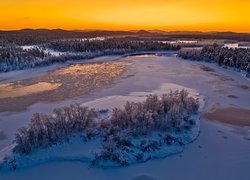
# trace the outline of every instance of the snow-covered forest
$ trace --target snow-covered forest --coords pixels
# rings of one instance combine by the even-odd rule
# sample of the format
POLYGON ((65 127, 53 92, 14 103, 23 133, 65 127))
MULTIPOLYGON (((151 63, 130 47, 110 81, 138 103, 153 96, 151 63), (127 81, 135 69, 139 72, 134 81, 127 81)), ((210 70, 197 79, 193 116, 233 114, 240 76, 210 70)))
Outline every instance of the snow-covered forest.
POLYGON ((214 62, 220 65, 222 65, 238 69, 238 70, 242 70, 248 73, 248 77, 250 73, 250 49, 236 48, 230 48, 218 46, 219 45, 215 44, 212 46, 205 46, 200 50, 194 49, 190 49, 186 50, 186 49, 181 50, 178 52, 178 56, 181 57, 185 59, 190 59, 199 61, 203 61, 214 62))
POLYGON ((144 41, 132 40, 134 41, 124 39, 114 38, 115 39, 97 40, 55 40, 49 43, 45 44, 29 49, 23 49, 17 46, 13 45, 7 45, 3 47, 0 47, 0 72, 5 72, 13 70, 17 70, 31 68, 39 66, 46 66, 54 63, 63 62, 70 60, 76 60, 87 59, 105 55, 119 55, 136 52, 144 51, 177 50, 181 47, 154 41, 144 41), (47 49, 47 48, 61 52, 67 52, 59 56, 55 56, 43 50, 47 49))
MULTIPOLYGON (((124 108, 117 108, 113 109, 108 119, 101 119, 99 114, 107 111, 92 109, 77 104, 73 104, 68 107, 59 108, 54 110, 52 115, 48 115, 40 113, 35 114, 30 123, 25 127, 20 128, 14 141, 15 145, 13 150, 15 154, 24 155, 28 155, 36 150, 40 148, 46 148, 59 143, 65 142, 73 136, 79 135, 85 143, 93 139, 100 138, 102 143, 100 149, 97 149, 92 162, 94 164, 105 161, 111 161, 121 165, 129 165, 129 157, 137 161, 148 160, 143 157, 143 153, 153 152, 161 149, 162 146, 176 143, 180 145, 185 145, 181 138, 171 136, 172 132, 177 133, 188 132, 195 124, 195 120, 192 119, 192 115, 196 114, 199 107, 199 100, 189 96, 187 90, 181 90, 162 95, 163 96, 152 95, 148 96, 144 102, 127 102, 124 108), (152 138, 155 133, 158 133, 157 138, 152 138), (137 139, 135 142, 133 139, 137 139)), ((16 169, 17 164, 13 163, 13 156, 5 159, 3 165, 16 169)), ((18 160, 14 158, 16 163, 18 160)))
POLYGON ((53 57, 48 53, 46 53, 42 50, 38 48, 26 49, 20 48, 22 47, 11 46, 8 46, 4 47, 0 47, 0 72, 7 72, 7 71, 23 69, 27 68, 31 68, 39 65, 48 63, 50 58, 53 57))
POLYGON ((93 52, 101 51, 112 52, 125 52, 123 53, 131 52, 140 51, 169 50, 179 50, 181 46, 168 44, 161 42, 149 40, 145 41, 146 40, 133 40, 125 38, 109 38, 101 41, 99 40, 60 40, 54 41, 46 45, 48 47, 55 50, 65 52, 65 51, 76 52, 84 52, 88 51, 93 52))

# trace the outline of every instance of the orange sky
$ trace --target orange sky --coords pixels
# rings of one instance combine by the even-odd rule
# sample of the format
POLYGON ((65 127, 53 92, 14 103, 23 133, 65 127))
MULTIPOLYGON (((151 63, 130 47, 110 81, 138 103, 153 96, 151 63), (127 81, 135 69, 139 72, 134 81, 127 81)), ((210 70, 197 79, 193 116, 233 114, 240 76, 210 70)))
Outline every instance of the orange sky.
POLYGON ((98 29, 121 30, 144 29, 179 30, 221 31, 250 32, 250 0, 42 0, 38 1, 32 0, 0 0, 0 29, 44 28, 83 29, 98 29))

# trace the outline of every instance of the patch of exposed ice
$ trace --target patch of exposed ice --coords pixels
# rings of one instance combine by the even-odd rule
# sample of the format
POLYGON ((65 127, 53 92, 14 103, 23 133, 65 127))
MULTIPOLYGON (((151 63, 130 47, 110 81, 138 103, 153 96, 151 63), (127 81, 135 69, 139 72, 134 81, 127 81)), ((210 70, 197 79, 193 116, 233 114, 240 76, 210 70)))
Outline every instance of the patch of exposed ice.
POLYGON ((175 91, 184 89, 188 91, 190 97, 199 98, 200 102, 200 108, 203 108, 204 104, 204 101, 202 96, 194 89, 188 88, 177 84, 171 83, 163 83, 158 90, 155 90, 147 92, 132 92, 125 96, 116 95, 112 96, 108 96, 91 101, 84 103, 81 105, 99 109, 107 108, 112 109, 118 107, 123 107, 127 101, 136 102, 140 102, 145 100, 148 95, 152 94, 160 96, 164 94, 168 93, 171 91, 175 91))

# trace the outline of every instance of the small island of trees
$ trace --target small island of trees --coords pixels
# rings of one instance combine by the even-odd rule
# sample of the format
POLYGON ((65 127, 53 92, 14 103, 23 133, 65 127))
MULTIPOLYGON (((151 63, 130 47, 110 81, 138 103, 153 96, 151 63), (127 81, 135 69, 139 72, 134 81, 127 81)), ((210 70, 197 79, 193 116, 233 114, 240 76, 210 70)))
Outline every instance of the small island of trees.
MULTIPOLYGON (((187 90, 181 90, 165 94, 160 97, 156 95, 149 95, 144 102, 127 102, 123 108, 116 108, 111 111, 110 118, 104 120, 99 118, 98 114, 103 111, 82 106, 78 104, 72 104, 71 106, 59 108, 54 110, 52 115, 48 115, 40 113, 35 114, 28 125, 19 129, 14 141, 15 145, 13 150, 14 154, 24 155, 28 155, 38 149, 45 148, 64 142, 73 136, 77 135, 81 136, 84 142, 89 141, 100 137, 102 144, 97 148, 91 164, 98 165, 100 162, 111 161, 123 166, 128 165, 133 162, 138 162, 148 160, 147 156, 143 157, 145 153, 158 151, 165 145, 177 144, 181 146, 185 144, 182 138, 177 138, 171 135, 172 132, 176 133, 189 132, 196 123, 192 116, 197 113, 199 106, 198 99, 189 96, 187 90), (150 137, 157 132, 157 140, 150 137)), ((1 166, 7 166, 13 169, 18 168, 18 159, 13 155, 5 159, 1 166)))

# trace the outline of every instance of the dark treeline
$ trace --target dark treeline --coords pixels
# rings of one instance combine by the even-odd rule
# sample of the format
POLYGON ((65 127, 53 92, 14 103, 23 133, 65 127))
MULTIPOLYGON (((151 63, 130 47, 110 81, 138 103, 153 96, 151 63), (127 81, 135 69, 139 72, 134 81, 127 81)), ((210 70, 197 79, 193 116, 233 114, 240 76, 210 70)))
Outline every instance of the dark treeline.
POLYGON ((124 38, 113 38, 115 39, 97 40, 57 40, 39 47, 31 49, 25 50, 19 47, 10 45, 4 47, 0 47, 0 72, 5 72, 13 70, 18 70, 36 67, 41 66, 46 66, 55 63, 60 62, 64 62, 70 60, 76 60, 87 59, 96 57, 104 55, 121 55, 129 53, 139 52, 144 51, 148 51, 175 50, 179 50, 181 47, 177 46, 154 41, 135 41, 127 40, 124 38), (53 56, 49 53, 44 53, 43 49, 47 48, 65 53, 59 56, 53 56))
POLYGON ((178 38, 183 39, 220 39, 225 40, 225 39, 229 40, 246 41, 250 41, 250 33, 245 33, 227 32, 205 32, 193 31, 195 32, 189 31, 177 31, 175 32, 170 32, 166 35, 170 38, 174 38, 174 39, 178 38))
POLYGON ((178 56, 183 58, 186 59, 190 59, 200 61, 216 62, 217 64, 226 66, 238 69, 238 70, 242 70, 250 74, 250 49, 232 48, 222 47, 215 44, 211 46, 204 46, 201 51, 196 49, 186 50, 181 50, 178 52, 178 56))
POLYGON ((65 41, 60 40, 52 42, 46 45, 48 47, 55 50, 59 51, 68 52, 66 51, 75 52, 84 52, 88 51, 92 52, 105 51, 123 52, 122 51, 126 53, 131 52, 141 51, 170 50, 179 50, 180 46, 168 44, 156 41, 145 40, 133 40, 125 38, 109 38, 102 41, 98 40, 63 40, 65 41))
MULTIPOLYGON (((103 140, 101 151, 97 152, 93 160, 93 163, 97 163, 104 160, 110 160, 122 165, 127 165, 127 164, 121 154, 119 154, 120 150, 135 148, 131 139, 135 137, 145 137, 155 132, 163 132, 166 136, 162 136, 162 142, 169 144, 175 139, 165 134, 175 131, 180 133, 184 130, 190 130, 195 123, 192 119, 191 116, 197 112, 199 105, 198 100, 188 96, 188 92, 184 90, 180 91, 171 92, 160 97, 155 95, 151 95, 143 102, 136 103, 132 102, 127 102, 124 108, 114 108, 110 118, 105 120, 99 119, 98 113, 102 112, 94 109, 90 109, 76 104, 66 107, 55 109, 52 115, 48 115, 39 113, 35 114, 30 123, 25 127, 20 128, 16 134, 14 152, 21 154, 28 154, 34 150, 50 146, 64 141, 74 135, 80 135, 84 141, 88 141, 99 136, 103 140)), ((144 146, 151 147, 156 145, 160 147, 162 144, 157 141, 146 144, 142 138, 142 145, 136 150, 142 153, 149 150, 144 146)), ((6 159, 6 163, 11 166, 13 159, 6 159)), ((131 156, 128 150, 127 156, 131 156)))
MULTIPOLYGON (((6 72, 14 70, 21 70, 31 68, 44 66, 48 66, 54 63, 62 63, 71 60, 75 60, 88 59, 100 56, 105 55, 106 52, 102 52, 92 53, 88 52, 78 53, 68 53, 58 56, 53 56, 49 53, 45 53, 45 51, 41 48, 24 49, 19 47, 13 46, 7 46, 5 47, 0 48, 0 72, 6 72)), ((112 54, 112 52, 108 52, 106 53, 112 54)))
POLYGON ((0 45, 3 44, 28 45, 32 45, 36 44, 36 45, 49 42, 58 39, 67 39, 86 38, 110 36, 115 36, 132 35, 136 35, 136 33, 129 32, 125 31, 70 31, 59 29, 47 30, 49 29, 39 29, 35 30, 31 29, 22 29, 24 30, 10 31, 0 31, 0 45))
POLYGON ((47 30, 49 29, 22 29, 24 30, 8 31, 0 31, 0 44, 30 45, 36 44, 47 43, 52 41, 50 40, 63 39, 82 38, 105 37, 109 36, 110 37, 117 37, 121 36, 136 37, 148 38, 161 40, 174 39, 178 38, 181 39, 226 39, 244 41, 250 41, 250 34, 248 33, 221 32, 209 32, 175 31, 171 32, 159 31, 146 31, 142 30, 138 31, 107 31, 103 30, 83 31, 70 31, 59 29, 47 30))
POLYGON ((29 49, 25 50, 19 47, 13 46, 7 46, 5 47, 0 47, 0 72, 5 72, 13 70, 17 70, 22 69, 35 67, 44 63, 49 60, 50 57, 51 59, 51 55, 48 53, 46 53, 42 50, 38 48, 29 49))

